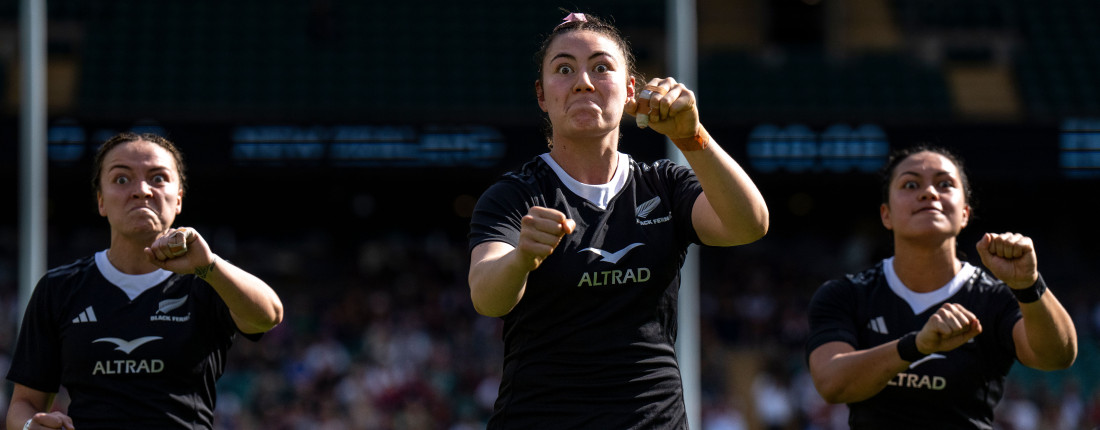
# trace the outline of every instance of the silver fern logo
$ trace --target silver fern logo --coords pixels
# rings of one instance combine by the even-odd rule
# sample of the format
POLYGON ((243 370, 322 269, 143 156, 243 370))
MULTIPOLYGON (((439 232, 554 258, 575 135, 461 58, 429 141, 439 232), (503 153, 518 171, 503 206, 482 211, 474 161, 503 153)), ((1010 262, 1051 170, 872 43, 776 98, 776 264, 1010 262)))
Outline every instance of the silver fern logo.
POLYGON ((635 211, 637 218, 644 218, 648 217, 653 210, 658 207, 661 201, 660 197, 658 196, 643 203, 637 206, 635 211))
POLYGON ((186 304, 189 296, 187 295, 179 298, 162 300, 158 305, 158 308, 156 312, 150 316, 150 321, 177 322, 186 322, 190 320, 190 311, 183 315, 168 315, 166 314, 182 307, 186 304))
POLYGON ((647 219, 655 209, 659 207, 661 203, 661 199, 659 196, 651 199, 639 205, 635 208, 636 220, 637 223, 644 226, 668 222, 671 218, 671 213, 662 217, 647 219))
POLYGON ((175 299, 169 299, 161 301, 158 306, 158 313, 165 314, 184 305, 188 298, 187 294, 183 297, 175 299))

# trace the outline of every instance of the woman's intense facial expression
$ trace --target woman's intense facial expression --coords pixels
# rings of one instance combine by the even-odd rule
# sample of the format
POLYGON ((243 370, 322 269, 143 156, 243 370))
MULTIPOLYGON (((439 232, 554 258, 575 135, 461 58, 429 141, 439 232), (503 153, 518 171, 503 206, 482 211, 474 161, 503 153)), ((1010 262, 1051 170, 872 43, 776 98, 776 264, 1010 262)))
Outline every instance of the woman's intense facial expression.
POLYGON ((577 30, 559 36, 549 44, 542 66, 542 79, 535 84, 540 108, 548 114, 555 134, 601 135, 619 126, 627 98, 633 96, 633 78, 628 76, 622 50, 614 41, 596 32, 583 30, 577 30))
POLYGON ((113 232, 129 235, 154 234, 162 232, 170 227, 182 208, 182 189, 179 182, 178 168, 173 157, 166 149, 152 142, 139 140, 118 145, 105 155, 101 173, 100 191, 97 196, 99 213, 107 218, 113 232))
POLYGON ((894 231, 896 237, 926 238, 935 240, 957 236, 968 223, 970 208, 967 203, 960 174, 956 165, 944 156, 933 152, 925 151, 910 156, 896 166, 890 184, 888 203, 881 206, 880 213, 884 226, 894 231))

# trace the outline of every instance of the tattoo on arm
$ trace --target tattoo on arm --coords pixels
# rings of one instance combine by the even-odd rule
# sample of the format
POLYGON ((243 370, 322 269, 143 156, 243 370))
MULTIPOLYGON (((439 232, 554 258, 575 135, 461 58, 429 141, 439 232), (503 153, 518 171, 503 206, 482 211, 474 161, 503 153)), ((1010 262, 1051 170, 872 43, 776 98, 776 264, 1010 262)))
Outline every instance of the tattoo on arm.
POLYGON ((206 280, 208 276, 213 272, 217 261, 216 257, 209 265, 205 266, 201 266, 196 268, 194 274, 201 279, 206 280))

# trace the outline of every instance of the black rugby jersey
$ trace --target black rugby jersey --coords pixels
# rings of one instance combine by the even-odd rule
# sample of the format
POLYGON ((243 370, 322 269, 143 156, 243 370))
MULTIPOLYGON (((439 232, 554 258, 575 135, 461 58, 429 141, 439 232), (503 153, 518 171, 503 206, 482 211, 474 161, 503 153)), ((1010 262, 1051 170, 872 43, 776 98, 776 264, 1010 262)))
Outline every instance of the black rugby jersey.
POLYGON ((818 289, 811 301, 809 312, 811 331, 806 350, 808 354, 818 347, 832 341, 843 341, 862 351, 894 340, 912 331, 919 331, 944 302, 958 303, 976 315, 984 331, 968 343, 952 351, 936 353, 911 364, 910 368, 898 374, 885 389, 867 400, 849 404, 849 423, 852 429, 992 429, 994 407, 1002 397, 1005 379, 1016 358, 1012 329, 1022 317, 1018 304, 1006 285, 978 266, 954 295, 918 314, 888 286, 882 261, 874 267, 858 274, 827 282, 818 289))
MULTIPOLYGON (((212 429, 216 381, 223 373, 227 354, 237 330, 227 307, 211 286, 193 275, 170 274, 166 280, 131 299, 101 274, 92 256, 49 271, 36 286, 25 314, 8 375, 9 380, 43 392, 54 393, 63 385, 72 397, 68 412, 77 429, 212 429)), ((245 335, 252 340, 261 335, 245 335)))
POLYGON ((675 356, 676 316, 679 275, 689 244, 700 242, 690 221, 693 204, 702 191, 692 171, 665 159, 648 165, 629 160, 630 175, 621 191, 602 209, 568 190, 545 161, 537 157, 490 187, 478 200, 471 223, 470 250, 484 241, 499 241, 517 245, 521 219, 532 205, 559 209, 578 224, 574 232, 566 236, 539 268, 529 274, 523 299, 503 318, 505 351, 503 377, 489 428, 677 429, 687 427, 680 376, 675 356))

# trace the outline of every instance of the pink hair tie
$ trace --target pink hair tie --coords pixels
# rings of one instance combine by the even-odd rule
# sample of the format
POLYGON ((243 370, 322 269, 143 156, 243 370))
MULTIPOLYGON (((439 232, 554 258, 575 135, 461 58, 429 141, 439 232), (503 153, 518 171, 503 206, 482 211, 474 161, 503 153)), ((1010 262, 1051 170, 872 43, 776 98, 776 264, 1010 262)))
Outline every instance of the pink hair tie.
POLYGON ((587 22, 587 19, 583 13, 569 13, 563 20, 563 22, 556 26, 555 30, 568 23, 573 22, 587 22))

